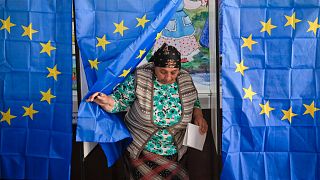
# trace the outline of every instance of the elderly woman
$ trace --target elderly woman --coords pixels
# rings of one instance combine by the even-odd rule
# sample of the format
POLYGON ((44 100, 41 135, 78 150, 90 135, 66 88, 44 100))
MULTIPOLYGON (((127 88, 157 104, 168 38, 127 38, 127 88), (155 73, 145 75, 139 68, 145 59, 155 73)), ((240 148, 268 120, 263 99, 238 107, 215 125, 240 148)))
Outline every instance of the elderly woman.
POLYGON ((131 75, 121 84, 117 88, 112 94, 108 96, 102 93, 96 93, 89 97, 87 101, 96 103, 102 107, 105 111, 113 113, 128 110, 125 119, 126 124, 132 135, 134 141, 128 146, 130 170, 132 179, 188 179, 188 175, 185 169, 182 168, 179 162, 188 148, 182 145, 184 135, 188 123, 193 121, 195 124, 200 126, 199 130, 201 134, 205 133, 208 128, 206 121, 203 117, 196 89, 193 84, 191 76, 185 71, 181 69, 181 56, 175 47, 163 44, 154 54, 150 60, 151 62, 136 69, 135 73, 131 75))

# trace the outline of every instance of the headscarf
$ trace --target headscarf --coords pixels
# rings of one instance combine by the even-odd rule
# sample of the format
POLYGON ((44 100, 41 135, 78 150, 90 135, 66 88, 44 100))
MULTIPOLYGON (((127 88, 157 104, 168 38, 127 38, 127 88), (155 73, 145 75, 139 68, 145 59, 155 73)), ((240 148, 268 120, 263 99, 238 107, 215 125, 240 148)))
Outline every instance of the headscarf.
POLYGON ((157 67, 176 68, 181 68, 181 54, 176 48, 165 43, 154 53, 154 55, 150 58, 150 62, 154 62, 154 65, 157 67))

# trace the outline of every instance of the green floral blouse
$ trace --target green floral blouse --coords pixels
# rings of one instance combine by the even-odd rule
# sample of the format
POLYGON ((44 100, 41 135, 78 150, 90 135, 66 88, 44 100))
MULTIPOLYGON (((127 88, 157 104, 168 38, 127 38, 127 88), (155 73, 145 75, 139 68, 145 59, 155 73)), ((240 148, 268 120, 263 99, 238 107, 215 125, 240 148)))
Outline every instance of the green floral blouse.
MULTIPOLYGON (((180 98, 179 97, 178 86, 177 82, 170 84, 162 84, 156 80, 154 80, 154 86, 153 109, 153 123, 159 127, 164 128, 172 126, 178 123, 181 117, 182 110, 180 98)), ((160 155, 171 155, 177 153, 177 150, 173 140, 173 136, 169 133, 167 129, 160 129, 153 135, 147 143, 145 147, 146 150, 160 155)), ((130 106, 131 106, 135 99, 134 86, 134 76, 132 73, 123 83, 118 86, 111 96, 115 101, 114 107, 111 112, 117 112, 124 111, 130 106)), ((197 108, 201 108, 198 98, 193 106, 197 108)))

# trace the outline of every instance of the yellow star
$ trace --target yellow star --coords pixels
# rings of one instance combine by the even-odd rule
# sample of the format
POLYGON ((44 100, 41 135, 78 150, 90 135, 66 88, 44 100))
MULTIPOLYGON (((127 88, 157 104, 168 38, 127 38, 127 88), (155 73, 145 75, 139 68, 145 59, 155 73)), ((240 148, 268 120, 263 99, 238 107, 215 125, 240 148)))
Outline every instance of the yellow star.
POLYGON ((313 31, 314 35, 316 35, 317 30, 320 26, 318 23, 318 17, 317 17, 314 22, 308 21, 309 26, 309 30, 308 28, 307 32, 312 31, 313 31))
POLYGON ((237 67, 236 68, 235 72, 239 72, 243 75, 241 76, 244 76, 244 71, 248 69, 248 68, 246 65, 245 67, 243 63, 244 63, 243 59, 240 63, 235 63, 237 67))
POLYGON ((50 105, 51 103, 51 99, 57 97, 51 94, 51 88, 49 88, 47 92, 44 92, 40 91, 40 92, 42 95, 43 96, 41 100, 39 101, 47 101, 50 105))
POLYGON ((125 26, 124 25, 124 21, 122 20, 119 24, 115 23, 112 24, 114 24, 116 28, 114 32, 112 33, 117 33, 118 31, 121 35, 122 37, 125 29, 126 30, 130 29, 125 26))
POLYGON ((250 84, 249 88, 245 89, 247 88, 243 88, 244 92, 245 90, 245 94, 244 98, 249 98, 252 103, 252 100, 253 96, 257 94, 258 93, 253 92, 252 89, 251 85, 250 84))
POLYGON ((119 77, 126 77, 129 73, 131 70, 131 68, 127 70, 124 69, 123 72, 119 77))
POLYGON ((252 50, 252 46, 253 44, 257 44, 257 42, 252 40, 252 34, 250 34, 248 38, 241 37, 244 42, 242 46, 241 47, 241 48, 246 47, 248 47, 251 52, 252 50))
POLYGON ((277 26, 272 25, 271 22, 271 18, 266 22, 268 23, 266 23, 262 21, 259 22, 263 25, 261 26, 263 26, 260 32, 264 32, 267 31, 270 36, 271 34, 271 30, 277 27, 277 26))
POLYGON ((57 82, 57 75, 61 74, 62 73, 57 70, 57 65, 56 65, 52 68, 47 67, 47 68, 49 72, 50 73, 46 76, 49 77, 54 77, 54 78, 57 82))
POLYGON ((269 101, 267 101, 267 103, 263 105, 264 104, 259 104, 259 105, 262 109, 260 113, 261 114, 259 115, 266 114, 269 119, 270 110, 271 111, 275 109, 269 106, 269 101))
POLYGON ((94 67, 97 71, 98 69, 98 65, 100 62, 99 63, 97 58, 94 60, 88 60, 90 64, 92 70, 94 67))
POLYGON ((102 35, 104 36, 101 38, 97 37, 95 38, 99 41, 98 42, 96 46, 96 47, 100 47, 99 46, 103 48, 104 52, 105 51, 106 45, 110 44, 110 42, 106 40, 106 35, 102 35))
POLYGON ((2 115, 2 119, 0 120, 1 122, 6 121, 10 126, 11 122, 11 118, 12 119, 17 117, 13 115, 11 115, 10 111, 10 107, 6 113, 0 111, 1 115, 2 115))
POLYGON ((284 110, 281 111, 285 114, 284 115, 281 120, 285 120, 288 119, 288 120, 291 124, 292 120, 292 116, 293 117, 298 115, 292 112, 292 107, 290 107, 290 109, 288 111, 284 110))
POLYGON ((137 26, 135 27, 142 26, 142 28, 144 28, 146 23, 150 21, 151 20, 146 19, 146 15, 145 15, 141 18, 136 18, 138 22, 137 26))
POLYGON ((42 49, 40 53, 44 53, 45 51, 50 57, 51 55, 51 51, 57 49, 55 47, 51 46, 51 41, 49 40, 46 44, 42 43, 39 44, 42 46, 42 49))
POLYGON ((32 40, 32 36, 33 34, 39 32, 36 30, 32 29, 32 23, 30 23, 28 27, 22 25, 22 27, 24 30, 23 34, 21 35, 24 36, 28 36, 30 40, 32 40))
POLYGON ((296 19, 296 15, 295 12, 291 15, 293 16, 287 16, 285 15, 286 20, 287 18, 287 23, 284 25, 287 26, 291 25, 293 29, 295 29, 296 23, 300 22, 302 20, 296 19))
POLYGON ((25 109, 25 114, 24 112, 23 116, 29 116, 33 121, 33 115, 39 112, 33 109, 33 104, 32 104, 28 107, 23 106, 24 111, 25 109))
POLYGON ((155 39, 156 40, 158 40, 162 35, 162 31, 158 33, 157 34, 157 35, 155 39))
POLYGON ((314 101, 309 105, 303 104, 306 109, 306 110, 303 115, 308 114, 309 114, 313 117, 311 118, 314 118, 314 113, 319 110, 320 110, 320 109, 315 107, 314 102, 314 101))
POLYGON ((146 49, 143 50, 139 50, 139 55, 135 58, 138 59, 140 58, 140 60, 146 51, 146 49))
POLYGON ((16 26, 16 25, 10 22, 10 15, 6 20, 0 19, 0 20, 2 23, 2 28, 1 26, 0 30, 5 29, 10 33, 11 27, 16 26))

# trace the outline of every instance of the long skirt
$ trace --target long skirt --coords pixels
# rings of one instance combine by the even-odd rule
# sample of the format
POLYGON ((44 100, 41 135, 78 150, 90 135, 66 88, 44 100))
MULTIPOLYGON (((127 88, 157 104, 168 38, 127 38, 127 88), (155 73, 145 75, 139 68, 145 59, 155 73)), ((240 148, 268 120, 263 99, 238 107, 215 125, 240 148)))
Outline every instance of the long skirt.
POLYGON ((127 163, 129 168, 130 174, 130 179, 131 179, 137 180, 135 179, 143 180, 160 180, 164 179, 173 180, 188 180, 189 178, 187 171, 177 162, 177 154, 168 156, 163 156, 152 153, 144 150, 139 157, 139 158, 134 159, 130 158, 127 159, 127 163))

